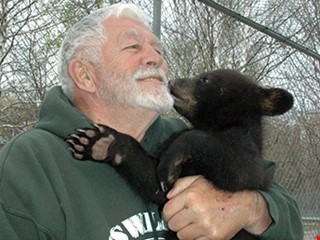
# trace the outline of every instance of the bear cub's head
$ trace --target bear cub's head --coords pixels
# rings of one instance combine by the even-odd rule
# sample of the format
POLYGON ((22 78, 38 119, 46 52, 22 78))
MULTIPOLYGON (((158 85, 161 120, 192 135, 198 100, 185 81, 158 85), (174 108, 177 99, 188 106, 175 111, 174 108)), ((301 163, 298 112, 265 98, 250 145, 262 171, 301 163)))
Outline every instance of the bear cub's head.
POLYGON ((224 127, 236 126, 249 123, 252 119, 256 120, 261 119, 263 115, 269 116, 280 115, 288 111, 293 105, 293 96, 286 90, 279 88, 267 88, 260 86, 250 78, 234 70, 222 69, 206 72, 192 78, 177 79, 169 84, 170 90, 174 98, 175 102, 174 106, 178 113, 185 117, 195 126, 213 124, 219 128, 224 127))

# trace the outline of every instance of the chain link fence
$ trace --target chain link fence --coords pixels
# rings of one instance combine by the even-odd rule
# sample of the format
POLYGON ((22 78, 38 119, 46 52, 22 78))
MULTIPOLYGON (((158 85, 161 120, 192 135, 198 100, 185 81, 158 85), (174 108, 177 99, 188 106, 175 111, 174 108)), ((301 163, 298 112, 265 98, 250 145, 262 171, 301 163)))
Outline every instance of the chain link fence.
MULTIPOLYGON (((254 77, 263 85, 287 88, 295 97, 295 106, 291 111, 282 116, 266 119, 265 141, 265 155, 277 162, 278 168, 276 178, 298 201, 305 222, 305 239, 315 239, 320 233, 320 147, 320 108, 318 103, 320 99, 320 64, 318 59, 271 37, 199 1, 191 0, 157 0, 153 1, 141 0, 124 1, 139 4, 150 16, 155 16, 155 21, 150 18, 150 24, 160 36, 165 48, 164 55, 168 63, 172 78, 192 75, 204 71, 219 68, 234 68, 254 77)), ((56 75, 56 62, 57 52, 67 28, 79 19, 93 10, 120 1, 32 0, 3 0, 0 19, 0 147, 13 136, 32 127, 36 120, 39 107, 49 88, 59 82, 56 75)), ((271 30, 302 46, 319 56, 320 48, 320 2, 315 0, 220 0, 214 2, 220 4, 245 18, 260 24, 267 30, 271 30)))

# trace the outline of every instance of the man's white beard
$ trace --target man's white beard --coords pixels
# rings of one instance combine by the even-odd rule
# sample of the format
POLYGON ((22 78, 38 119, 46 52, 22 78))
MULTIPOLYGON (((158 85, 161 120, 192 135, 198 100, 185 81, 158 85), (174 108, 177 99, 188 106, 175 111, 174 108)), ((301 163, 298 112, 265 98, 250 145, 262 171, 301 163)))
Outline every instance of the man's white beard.
POLYGON ((169 111, 172 109, 174 102, 172 97, 168 91, 168 88, 165 86, 158 86, 157 88, 153 88, 153 89, 147 92, 142 92, 140 91, 136 97, 135 101, 137 105, 146 108, 150 110, 156 111, 160 113, 164 112, 169 111))
MULTIPOLYGON (((106 101, 116 106, 128 107, 129 106, 138 106, 154 111, 161 113, 163 112, 170 111, 173 107, 174 101, 169 91, 168 86, 168 81, 161 68, 146 70, 140 70, 136 71, 131 80, 130 76, 119 76, 115 74, 110 73, 106 71, 103 71, 102 76, 105 82, 100 88, 100 94, 104 97, 106 101), (157 84, 151 89, 142 89, 137 80, 144 77, 159 75, 163 78, 163 85, 157 84)), ((143 85, 143 82, 139 83, 143 85)))

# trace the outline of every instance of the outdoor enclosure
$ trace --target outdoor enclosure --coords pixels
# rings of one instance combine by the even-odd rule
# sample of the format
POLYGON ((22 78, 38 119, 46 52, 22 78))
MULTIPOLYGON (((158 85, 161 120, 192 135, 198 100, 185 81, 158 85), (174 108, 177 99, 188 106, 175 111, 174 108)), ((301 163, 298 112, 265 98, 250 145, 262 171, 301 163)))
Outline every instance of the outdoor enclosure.
MULTIPOLYGON (((305 239, 316 239, 320 232, 320 73, 320 0, 221 0, 213 1, 183 0, 128 0, 122 2, 132 2, 141 6, 150 16, 150 26, 161 39, 165 48, 164 54, 170 69, 172 79, 177 77, 190 76, 205 71, 220 68, 233 68, 252 76, 264 86, 272 86, 286 88, 295 96, 295 107, 285 115, 266 119, 265 138, 265 156, 276 161, 278 168, 276 178, 298 201, 305 224, 305 239), (211 2, 220 4, 232 11, 231 16, 202 2, 211 2), (263 26, 259 31, 240 20, 245 19, 263 26), (268 35, 269 31, 274 32, 273 36, 268 35), (278 37, 283 37, 283 41, 279 41, 278 37), (296 46, 289 44, 294 42, 296 46)), ((98 8, 120 1, 58 0, 2 0, 0 15, 0 147, 12 137, 32 127, 36 121, 39 107, 47 92, 51 87, 59 83, 56 73, 57 53, 66 30, 80 18, 98 8)))

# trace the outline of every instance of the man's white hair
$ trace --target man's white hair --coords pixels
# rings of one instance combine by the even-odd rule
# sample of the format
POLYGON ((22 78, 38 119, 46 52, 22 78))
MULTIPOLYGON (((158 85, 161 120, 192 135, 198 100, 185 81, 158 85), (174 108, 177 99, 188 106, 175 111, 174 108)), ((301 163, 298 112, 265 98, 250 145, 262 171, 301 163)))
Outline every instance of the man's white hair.
POLYGON ((103 22, 112 16, 121 17, 128 17, 138 21, 147 27, 148 27, 148 21, 145 13, 134 4, 130 4, 118 3, 95 11, 82 19, 69 29, 65 37, 60 49, 58 67, 58 74, 63 91, 71 100, 73 97, 74 83, 68 71, 69 62, 74 58, 89 61, 95 63, 101 60, 102 57, 101 52, 102 45, 107 41, 107 35, 103 26, 103 22))

